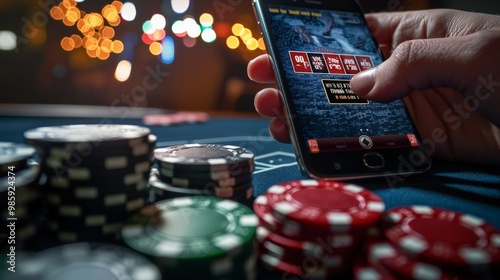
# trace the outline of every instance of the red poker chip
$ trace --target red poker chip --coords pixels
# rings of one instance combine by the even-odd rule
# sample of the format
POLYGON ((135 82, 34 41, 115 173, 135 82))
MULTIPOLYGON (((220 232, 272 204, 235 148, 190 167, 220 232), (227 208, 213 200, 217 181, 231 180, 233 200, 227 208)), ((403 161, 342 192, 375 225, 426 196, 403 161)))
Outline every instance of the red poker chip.
POLYGON ((165 126, 182 124, 187 123, 199 123, 208 121, 209 117, 209 114, 202 112, 198 112, 180 111, 175 113, 167 114, 161 114, 147 115, 143 117, 144 124, 149 125, 156 125, 165 126))
MULTIPOLYGON (((267 254, 259 254, 259 260, 264 267, 271 271, 280 272, 280 273, 291 274, 288 276, 297 276, 301 279, 330 279, 334 276, 337 276, 345 272, 350 266, 345 265, 338 268, 333 269, 325 267, 318 263, 306 261, 298 264, 292 264, 288 262, 282 260, 274 256, 267 254)), ((283 279, 285 279, 286 275, 283 275, 283 279)))
POLYGON ((268 193, 257 197, 254 201, 253 208, 255 213, 259 220, 260 225, 282 236, 296 240, 307 241, 312 241, 318 243, 318 240, 328 242, 331 246, 336 248, 351 247, 360 242, 364 234, 363 232, 357 231, 346 232, 340 233, 331 231, 329 227, 325 227, 320 225, 304 225, 298 222, 286 220, 280 221, 275 218, 271 209, 268 204, 268 193))
POLYGON ((353 271, 353 279, 356 280, 397 280, 398 278, 391 274, 387 271, 379 267, 370 264, 366 262, 359 262, 359 261, 354 264, 353 271))
POLYGON ((304 226, 323 227, 327 228, 332 232, 347 232, 355 230, 363 230, 373 225, 379 221, 385 208, 384 203, 380 197, 374 193, 357 185, 325 180, 301 180, 285 182, 271 187, 267 190, 268 204, 273 213, 273 217, 282 222, 296 222, 304 226))
POLYGON ((325 240, 320 243, 299 241, 280 236, 259 225, 257 228, 256 239, 261 251, 278 258, 289 263, 298 264, 306 262, 317 263, 329 269, 342 269, 346 262, 352 258, 356 251, 357 246, 340 248, 334 247, 325 240))
POLYGON ((474 279, 474 276, 454 273, 444 270, 440 267, 413 259, 405 255, 389 243, 387 242, 375 242, 368 245, 368 257, 372 262, 377 262, 379 263, 392 272, 400 276, 408 279, 425 280, 459 280, 474 279))
POLYGON ((397 207, 388 211, 386 216, 390 218, 394 225, 385 230, 385 235, 390 242, 406 254, 436 264, 458 268, 468 267, 475 271, 489 270, 492 266, 500 264, 500 232, 480 218, 467 214, 426 206, 397 207))

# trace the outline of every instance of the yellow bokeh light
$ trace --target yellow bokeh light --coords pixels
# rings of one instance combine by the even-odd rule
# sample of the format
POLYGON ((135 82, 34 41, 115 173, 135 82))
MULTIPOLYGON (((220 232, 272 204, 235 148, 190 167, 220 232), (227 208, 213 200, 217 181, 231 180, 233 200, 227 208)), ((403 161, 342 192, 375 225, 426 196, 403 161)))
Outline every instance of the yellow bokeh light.
POLYGON ((252 51, 257 49, 258 47, 258 43, 256 39, 254 38, 250 38, 250 39, 246 41, 246 45, 248 49, 252 51))
POLYGON ((249 28, 244 28, 244 29, 241 36, 240 36, 243 42, 245 42, 245 43, 252 38, 252 33, 249 28))
POLYGON ((213 25, 214 21, 214 19, 212 15, 208 13, 204 13, 200 16, 199 20, 200 24, 205 27, 209 27, 213 25))
POLYGON ((163 49, 161 43, 157 42, 153 42, 149 47, 151 54, 156 55, 160 55, 162 53, 163 49))
POLYGON ((124 49, 124 45, 121 41, 117 40, 116 40, 114 41, 113 41, 111 49, 112 49, 112 52, 117 54, 122 53, 124 49))
POLYGON ((121 18, 119 17, 117 17, 115 21, 109 21, 109 25, 113 26, 114 27, 118 26, 121 22, 121 18))
POLYGON ((86 20, 89 25, 94 28, 98 29, 102 27, 104 23, 104 21, 103 17, 99 14, 96 13, 86 14, 86 20))
POLYGON ((92 37, 86 37, 83 42, 83 46, 88 50, 94 50, 99 48, 98 41, 98 40, 92 37))
POLYGON ((74 26, 75 24, 75 22, 70 20, 66 15, 62 20, 63 24, 67 26, 74 26))
POLYGON ((102 16, 109 22, 115 22, 119 16, 118 13, 117 9, 114 6, 110 5, 106 5, 102 10, 102 16))
POLYGON ((235 49, 239 47, 240 42, 238 38, 239 37, 233 36, 229 36, 226 40, 226 45, 231 49, 235 49))
POLYGON ((75 23, 80 19, 80 11, 79 9, 75 7, 72 7, 68 9, 68 10, 65 14, 65 18, 69 21, 75 23))
POLYGON ((100 47, 102 52, 108 53, 108 54, 112 52, 112 46, 113 42, 111 40, 107 39, 103 39, 100 43, 100 47))
POLYGON ((233 25, 231 29, 233 34, 233 35, 237 36, 241 36, 243 33, 244 29, 245 29, 243 25, 239 23, 237 23, 233 25))

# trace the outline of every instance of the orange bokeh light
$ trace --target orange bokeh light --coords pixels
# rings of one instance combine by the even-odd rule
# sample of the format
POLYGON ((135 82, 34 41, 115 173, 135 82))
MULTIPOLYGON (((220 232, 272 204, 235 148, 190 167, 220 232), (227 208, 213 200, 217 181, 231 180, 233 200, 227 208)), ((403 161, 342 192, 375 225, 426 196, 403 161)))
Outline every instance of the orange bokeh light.
POLYGON ((85 48, 87 55, 92 58, 98 58, 102 60, 108 59, 111 53, 120 53, 124 51, 124 43, 118 40, 112 41, 116 34, 113 27, 119 25, 121 21, 120 13, 123 7, 123 3, 117 0, 103 7, 100 13, 93 12, 87 13, 77 8, 78 2, 75 0, 62 0, 58 5, 54 6, 50 9, 50 16, 55 20, 61 21, 65 26, 75 26, 80 31, 82 36, 74 34, 69 37, 64 37, 61 41, 61 46, 64 50, 69 51, 81 47, 85 48), (106 26, 106 20, 109 26, 106 26))

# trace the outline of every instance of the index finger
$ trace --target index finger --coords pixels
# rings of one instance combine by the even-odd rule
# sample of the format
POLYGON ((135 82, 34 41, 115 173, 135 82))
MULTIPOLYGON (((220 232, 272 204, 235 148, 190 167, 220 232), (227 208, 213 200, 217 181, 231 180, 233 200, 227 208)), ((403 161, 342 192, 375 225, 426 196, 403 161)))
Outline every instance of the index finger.
POLYGON ((250 79, 256 82, 261 83, 275 83, 276 81, 274 73, 271 65, 270 58, 267 54, 262 54, 249 62, 247 68, 247 72, 250 79))

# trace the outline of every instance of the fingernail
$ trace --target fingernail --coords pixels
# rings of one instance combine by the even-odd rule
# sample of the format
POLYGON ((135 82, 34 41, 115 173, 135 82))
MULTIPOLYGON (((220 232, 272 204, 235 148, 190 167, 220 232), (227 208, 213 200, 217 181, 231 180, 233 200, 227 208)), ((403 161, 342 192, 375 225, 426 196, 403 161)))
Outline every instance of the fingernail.
POLYGON ((375 84, 375 68, 373 68, 363 71, 356 75, 351 79, 350 85, 353 92, 357 95, 361 97, 366 95, 371 91, 375 84))

